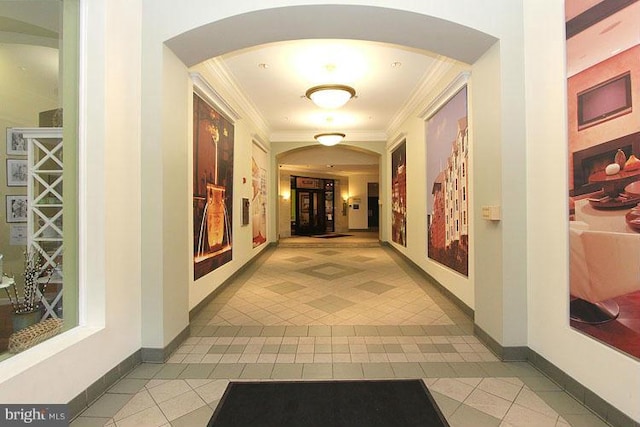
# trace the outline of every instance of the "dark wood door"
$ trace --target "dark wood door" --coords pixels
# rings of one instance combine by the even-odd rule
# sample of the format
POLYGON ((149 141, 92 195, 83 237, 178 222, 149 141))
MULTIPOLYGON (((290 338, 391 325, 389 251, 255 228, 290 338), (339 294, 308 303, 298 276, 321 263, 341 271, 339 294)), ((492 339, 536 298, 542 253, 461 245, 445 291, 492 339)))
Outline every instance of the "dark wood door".
POLYGON ((320 190, 313 190, 297 189, 297 202, 296 223, 297 227, 296 234, 303 235, 324 234, 326 230, 325 199, 324 192, 320 190))

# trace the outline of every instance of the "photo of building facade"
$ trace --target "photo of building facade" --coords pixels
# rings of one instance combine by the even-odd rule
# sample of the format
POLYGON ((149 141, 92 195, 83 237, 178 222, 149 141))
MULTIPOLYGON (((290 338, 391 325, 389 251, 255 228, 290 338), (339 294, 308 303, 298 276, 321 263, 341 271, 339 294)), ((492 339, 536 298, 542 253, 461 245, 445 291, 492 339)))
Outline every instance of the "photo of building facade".
POLYGON ((427 155, 429 164, 443 165, 441 169, 435 169, 437 174, 435 180, 427 182, 427 186, 432 188, 432 199, 428 205, 428 257, 466 276, 468 275, 469 215, 468 193, 469 183, 469 141, 466 99, 467 91, 465 87, 427 121, 427 155), (446 153, 448 157, 441 157, 446 153), (449 130, 445 130, 448 124, 449 130))

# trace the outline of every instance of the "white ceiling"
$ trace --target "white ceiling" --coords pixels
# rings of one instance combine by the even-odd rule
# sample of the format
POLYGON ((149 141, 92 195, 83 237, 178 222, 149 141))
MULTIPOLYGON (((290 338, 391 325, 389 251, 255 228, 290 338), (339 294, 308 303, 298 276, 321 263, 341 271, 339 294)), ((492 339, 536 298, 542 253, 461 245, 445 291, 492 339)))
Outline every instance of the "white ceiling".
MULTIPOLYGON (((336 131, 346 133, 345 141, 385 141, 414 106, 415 99, 420 97, 436 82, 433 76, 438 76, 453 65, 455 61, 426 51, 377 42, 350 40, 316 39, 277 42, 232 52, 209 61, 208 66, 219 70, 236 86, 248 105, 257 112, 266 126, 270 141, 307 141, 314 145, 313 135, 321 132, 336 131), (339 109, 327 110, 317 107, 304 96, 308 88, 323 84, 346 84, 356 89, 356 97, 339 109)), ((310 152, 283 161, 287 168, 301 171, 340 174, 378 174, 378 157, 367 157, 367 165, 352 161, 328 160, 317 153, 310 152)), ((361 152, 355 156, 364 156, 361 152)))
POLYGON ((385 139, 392 123, 433 70, 452 63, 431 53, 386 44, 351 40, 298 40, 296 41, 272 43, 223 55, 217 63, 225 68, 242 92, 260 113, 267 125, 272 140, 285 139, 311 140, 314 133, 330 131, 339 131, 347 134, 347 139, 352 138, 357 134, 380 135, 385 139), (316 106, 304 96, 307 89, 320 84, 344 84, 353 86, 358 96, 337 110, 325 110, 316 106))

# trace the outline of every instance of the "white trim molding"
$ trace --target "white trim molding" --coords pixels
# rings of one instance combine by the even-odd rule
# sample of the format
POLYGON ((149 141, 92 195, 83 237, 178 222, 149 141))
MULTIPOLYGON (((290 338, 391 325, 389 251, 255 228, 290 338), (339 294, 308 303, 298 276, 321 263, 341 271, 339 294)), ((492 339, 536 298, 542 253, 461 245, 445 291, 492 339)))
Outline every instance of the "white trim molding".
POLYGON ((418 116, 420 119, 426 120, 436 113, 441 107, 467 84, 470 76, 470 72, 462 72, 436 97, 433 100, 418 116))
POLYGON ((407 132, 400 132, 397 136, 389 141, 389 142, 386 146, 387 152, 391 152, 397 148, 402 142, 406 140, 407 134, 407 132))
POLYGON ((251 134, 253 143, 254 144, 263 151, 268 154, 270 153, 270 149, 268 146, 260 136, 256 134, 251 134))
POLYGON ((401 108, 390 121, 387 127, 387 134, 391 135, 396 133, 404 121, 416 111, 424 100, 428 98, 429 94, 433 92, 436 86, 454 66, 454 61, 449 58, 439 55, 436 62, 426 71, 418 84, 416 89, 408 100, 404 104, 401 108))
POLYGON ((212 104, 212 106, 216 108, 220 114, 224 115, 230 122, 234 123, 242 118, 232 106, 224 100, 224 99, 204 78, 200 73, 192 72, 190 76, 193 82, 194 92, 212 104))
POLYGON ((221 58, 213 58, 205 61, 205 67, 214 79, 224 87, 230 97, 236 104, 242 115, 248 119, 257 129, 260 134, 266 137, 270 131, 270 127, 264 117, 241 87, 229 69, 221 58))

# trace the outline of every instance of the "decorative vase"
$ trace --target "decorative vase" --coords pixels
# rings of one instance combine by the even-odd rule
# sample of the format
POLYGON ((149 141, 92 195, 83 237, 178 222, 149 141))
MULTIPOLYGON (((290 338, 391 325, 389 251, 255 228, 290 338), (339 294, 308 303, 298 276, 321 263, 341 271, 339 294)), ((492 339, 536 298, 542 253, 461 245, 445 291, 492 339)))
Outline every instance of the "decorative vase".
POLYGON ((618 164, 620 166, 620 170, 623 170, 625 166, 625 163, 627 160, 626 154, 620 149, 618 149, 615 155, 614 159, 614 163, 618 164))
POLYGON ((225 195, 225 187, 218 186, 213 184, 207 184, 207 242, 209 247, 209 251, 216 251, 222 247, 224 238, 225 221, 224 217, 225 213, 224 197, 225 195))
POLYGON ((35 310, 30 312, 18 313, 14 313, 12 317, 13 329, 14 332, 17 332, 27 327, 39 322, 42 316, 39 310, 35 310))

